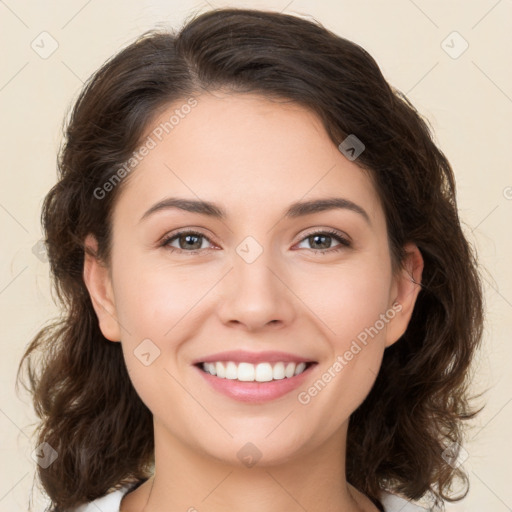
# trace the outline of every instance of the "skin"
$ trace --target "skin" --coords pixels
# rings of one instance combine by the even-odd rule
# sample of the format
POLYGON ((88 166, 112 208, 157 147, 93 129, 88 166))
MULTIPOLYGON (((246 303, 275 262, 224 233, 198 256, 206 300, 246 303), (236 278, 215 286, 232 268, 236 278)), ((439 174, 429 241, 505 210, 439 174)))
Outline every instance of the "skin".
MULTIPOLYGON (((114 209, 112 251, 108 265, 87 254, 83 274, 105 338, 121 343, 129 375, 138 394, 153 414, 155 442, 155 476, 122 499, 121 512, 189 510, 265 512, 300 511, 377 511, 372 502, 345 481, 345 445, 349 417, 368 394, 376 378, 385 348, 396 342, 407 328, 420 287, 423 260, 417 247, 409 243, 403 269, 393 276, 385 217, 379 197, 368 175, 338 150, 315 115, 297 104, 272 102, 255 94, 216 94, 197 95, 198 105, 147 155, 124 183, 114 209), (261 404, 240 403, 213 390, 191 364, 194 359, 233 348, 252 351, 277 350, 298 354, 318 362, 304 386, 276 400, 261 404), (376 322, 396 302, 402 309, 306 406, 298 402, 297 394, 312 385, 350 346, 359 333, 376 322), (334 196, 349 199, 366 210, 370 220, 349 209, 329 210, 286 220, 282 212, 293 202, 334 196), (212 201, 227 209, 227 219, 221 220, 175 209, 162 210, 140 220, 151 206, 169 196, 212 201), (158 245, 160 238, 179 229, 192 229, 205 235, 197 240, 198 254, 187 254, 186 240, 170 242, 176 251, 158 245), (264 251, 250 265, 235 250, 247 236, 253 237, 264 251), (148 337, 161 353, 148 367, 133 354, 137 346, 148 337), (311 232, 325 232, 326 228, 337 229, 353 243, 337 252, 327 250, 341 247, 335 238, 308 241, 311 232), (246 468, 236 454, 249 441, 263 454, 256 465, 246 468)), ((147 133, 167 118, 179 105, 173 104, 148 128, 147 133)), ((90 234, 85 243, 94 250, 96 241, 90 234)))

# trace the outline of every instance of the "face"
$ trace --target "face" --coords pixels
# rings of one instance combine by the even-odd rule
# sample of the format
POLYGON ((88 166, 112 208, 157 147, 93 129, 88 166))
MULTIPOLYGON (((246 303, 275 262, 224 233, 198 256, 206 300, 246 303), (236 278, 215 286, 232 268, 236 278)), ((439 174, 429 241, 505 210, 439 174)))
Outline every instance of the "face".
POLYGON ((333 439, 342 439, 350 415, 365 398, 375 381, 385 348, 396 341, 406 329, 418 290, 411 277, 420 282, 422 264, 418 249, 409 244, 404 270, 393 276, 384 214, 378 194, 367 174, 340 152, 314 114, 297 105, 272 102, 257 95, 232 95, 216 93, 197 96, 197 105, 159 140, 154 132, 180 105, 173 104, 146 130, 156 143, 125 182, 114 209, 111 259, 109 269, 87 256, 84 274, 105 337, 121 344, 126 364, 136 391, 153 414, 160 435, 190 449, 230 464, 240 464, 240 449, 251 451, 245 443, 253 443, 261 457, 260 464, 273 464, 317 450, 333 439), (171 199, 211 202, 216 207, 181 209, 171 199), (337 207, 298 207, 297 203, 308 203, 337 198, 337 207))

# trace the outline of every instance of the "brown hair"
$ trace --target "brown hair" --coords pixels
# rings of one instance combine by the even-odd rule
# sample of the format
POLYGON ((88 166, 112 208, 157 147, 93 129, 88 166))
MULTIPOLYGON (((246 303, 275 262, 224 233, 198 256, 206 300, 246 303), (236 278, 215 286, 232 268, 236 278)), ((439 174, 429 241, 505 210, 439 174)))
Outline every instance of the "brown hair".
POLYGON ((483 318, 482 292, 475 254, 463 234, 457 212, 454 175, 448 160, 434 142, 429 127, 404 95, 387 83, 373 58, 363 48, 327 30, 320 23, 281 13, 234 8, 213 10, 194 17, 177 33, 157 30, 147 32, 108 61, 86 83, 71 112, 59 158, 59 180, 44 199, 42 218, 52 276, 64 312, 62 318, 44 327, 27 348, 17 373, 26 362, 35 411, 39 417, 38 443, 46 442, 58 452, 58 458, 47 468, 38 467, 38 474, 56 512, 96 498, 127 483, 148 479, 154 459, 153 417, 132 386, 119 344, 104 339, 82 276, 85 236, 91 232, 99 242, 98 255, 108 262, 112 210, 123 183, 99 200, 95 191, 107 182, 136 149, 150 120, 166 105, 194 94, 224 89, 237 93, 253 92, 271 98, 295 102, 316 112, 337 147, 350 133, 365 143, 365 149, 355 162, 374 179, 385 211, 394 265, 401 262, 403 245, 410 241, 418 246, 424 259, 423 282, 408 329, 399 341, 387 349, 374 387, 350 419, 347 447, 347 480, 376 503, 382 487, 415 500, 428 493, 442 507, 442 499, 457 500, 467 493, 468 476, 442 453, 451 443, 463 443, 463 420, 473 416, 468 397, 469 366, 481 339, 483 318), (453 497, 452 483, 462 480, 462 496, 453 497), (38 351, 42 359, 32 361, 38 351))

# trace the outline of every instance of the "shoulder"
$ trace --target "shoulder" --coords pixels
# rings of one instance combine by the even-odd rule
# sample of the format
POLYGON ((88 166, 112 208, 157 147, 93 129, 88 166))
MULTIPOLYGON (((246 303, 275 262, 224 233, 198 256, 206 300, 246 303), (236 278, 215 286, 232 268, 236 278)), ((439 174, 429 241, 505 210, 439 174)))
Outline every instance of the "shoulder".
POLYGON ((109 493, 91 502, 86 503, 67 512, 119 512, 121 501, 124 495, 134 488, 138 484, 127 484, 119 489, 109 493))
POLYGON ((405 499, 397 495, 384 491, 383 490, 380 497, 380 501, 384 508, 384 512, 430 512, 431 509, 425 508, 411 501, 405 499))

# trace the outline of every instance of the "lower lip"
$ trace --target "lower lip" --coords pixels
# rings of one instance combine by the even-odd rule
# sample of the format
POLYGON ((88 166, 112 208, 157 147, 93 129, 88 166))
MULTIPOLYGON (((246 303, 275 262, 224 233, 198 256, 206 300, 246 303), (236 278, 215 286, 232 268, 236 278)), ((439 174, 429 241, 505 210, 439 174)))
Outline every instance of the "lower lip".
POLYGON ((257 403, 264 403, 281 397, 299 387, 305 381, 316 364, 311 364, 306 370, 299 375, 287 378, 265 382, 245 382, 232 379, 220 378, 212 375, 195 366, 195 368, 212 387, 217 391, 231 398, 242 402, 257 403))

